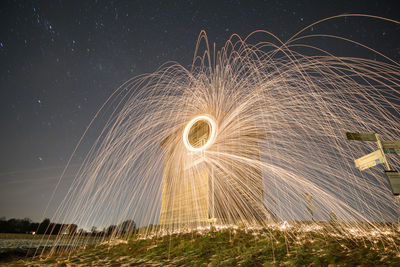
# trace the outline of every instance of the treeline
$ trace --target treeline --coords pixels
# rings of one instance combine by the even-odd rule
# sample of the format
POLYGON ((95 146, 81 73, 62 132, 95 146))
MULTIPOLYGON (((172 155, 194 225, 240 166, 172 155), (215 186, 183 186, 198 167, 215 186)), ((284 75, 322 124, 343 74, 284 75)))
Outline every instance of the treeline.
POLYGON ((45 234, 55 234, 53 235, 62 234, 75 234, 77 231, 77 224, 69 224, 51 223, 49 219, 45 219, 40 223, 32 222, 29 218, 19 219, 14 218, 7 220, 3 217, 0 220, 0 233, 22 233, 45 234))
POLYGON ((133 221, 135 220, 127 220, 118 225, 112 225, 102 230, 104 231, 99 232, 100 235, 107 235, 105 236, 116 235, 114 236, 122 235, 131 234, 135 232, 136 228, 136 223, 133 221))
POLYGON ((83 235, 104 235, 109 236, 114 235, 114 236, 130 234, 134 233, 136 229, 136 223, 132 220, 127 220, 117 225, 111 225, 102 229, 103 230, 99 230, 94 225, 89 232, 82 229, 78 229, 77 224, 68 224, 52 223, 49 218, 44 219, 41 223, 32 222, 29 218, 19 219, 14 219, 14 218, 7 220, 2 216, 0 219, 0 233, 13 233, 46 234, 56 235, 61 234, 67 234, 72 235, 76 234, 83 235))

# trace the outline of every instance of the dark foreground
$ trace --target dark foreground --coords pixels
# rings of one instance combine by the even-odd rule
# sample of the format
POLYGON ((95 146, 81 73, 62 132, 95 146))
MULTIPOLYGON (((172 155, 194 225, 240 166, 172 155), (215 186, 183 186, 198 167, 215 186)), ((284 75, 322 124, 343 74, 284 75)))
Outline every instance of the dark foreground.
POLYGON ((396 233, 386 236, 357 235, 344 237, 316 231, 298 233, 278 230, 262 230, 256 232, 236 229, 183 234, 140 240, 134 238, 127 240, 115 240, 109 244, 103 244, 75 251, 70 254, 59 254, 40 259, 22 259, 17 257, 1 260, 0 265, 11 266, 40 266, 44 265, 73 266, 79 265, 90 266, 217 266, 331 266, 400 266, 400 255, 398 251, 400 243, 396 233))

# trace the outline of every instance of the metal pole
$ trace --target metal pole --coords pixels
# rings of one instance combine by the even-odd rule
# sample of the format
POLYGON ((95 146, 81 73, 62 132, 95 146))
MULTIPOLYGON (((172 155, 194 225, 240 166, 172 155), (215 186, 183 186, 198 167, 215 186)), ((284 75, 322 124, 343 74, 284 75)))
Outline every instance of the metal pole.
POLYGON ((378 149, 381 151, 384 161, 385 169, 388 171, 390 171, 390 167, 385 155, 382 144, 379 138, 379 136, 380 135, 376 134, 375 135, 377 142, 378 149))

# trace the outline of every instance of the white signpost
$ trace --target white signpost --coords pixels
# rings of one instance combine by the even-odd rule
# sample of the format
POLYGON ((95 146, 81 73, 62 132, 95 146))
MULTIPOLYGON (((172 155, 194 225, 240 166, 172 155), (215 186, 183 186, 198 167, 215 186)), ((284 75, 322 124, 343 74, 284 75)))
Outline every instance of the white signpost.
POLYGON ((394 195, 400 195, 400 172, 391 170, 386 158, 385 154, 389 153, 400 154, 400 140, 386 141, 380 140, 378 134, 374 133, 358 133, 346 132, 346 136, 348 140, 369 141, 373 141, 377 143, 378 148, 379 149, 375 151, 360 158, 355 160, 355 166, 359 168, 362 171, 366 169, 370 168, 382 163, 385 165, 385 173, 390 183, 391 188, 394 195))
POLYGON ((385 158, 384 158, 382 153, 379 149, 375 151, 360 158, 355 160, 355 166, 359 168, 361 171, 375 166, 377 165, 385 162, 385 158))
POLYGON ((348 140, 369 141, 373 141, 377 142, 378 150, 362 157, 356 160, 355 159, 355 164, 361 171, 377 165, 382 163, 386 166, 385 167, 386 170, 390 170, 390 167, 386 159, 386 158, 382 143, 379 138, 379 135, 375 133, 358 133, 346 132, 346 136, 348 140))

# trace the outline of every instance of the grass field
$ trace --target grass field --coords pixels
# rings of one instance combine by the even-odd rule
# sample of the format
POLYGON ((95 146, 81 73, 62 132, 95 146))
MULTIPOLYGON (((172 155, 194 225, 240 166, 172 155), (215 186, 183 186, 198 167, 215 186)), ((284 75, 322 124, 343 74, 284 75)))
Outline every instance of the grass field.
POLYGON ((5 266, 35 266, 50 265, 67 266, 74 265, 97 266, 226 266, 329 266, 400 266, 400 255, 398 249, 400 245, 400 239, 396 238, 389 242, 380 238, 374 239, 354 236, 346 238, 335 237, 313 231, 295 235, 291 232, 267 229, 255 232, 237 229, 225 229, 225 230, 173 235, 143 239, 131 238, 127 240, 115 240, 108 244, 102 244, 73 252, 69 254, 62 254, 54 255, 41 259, 28 259, 3 262, 5 266))

